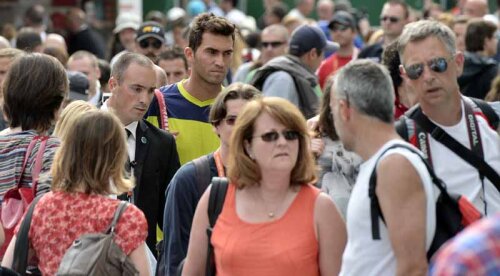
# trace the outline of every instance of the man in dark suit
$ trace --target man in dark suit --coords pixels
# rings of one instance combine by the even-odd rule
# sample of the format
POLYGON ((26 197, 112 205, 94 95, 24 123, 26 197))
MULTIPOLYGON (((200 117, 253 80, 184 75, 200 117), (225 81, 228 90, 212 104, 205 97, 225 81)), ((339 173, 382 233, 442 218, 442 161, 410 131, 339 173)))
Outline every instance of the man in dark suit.
POLYGON ((148 222, 148 230, 147 245, 155 254, 156 234, 156 224, 162 225, 163 213, 165 202, 165 191, 168 184, 180 165, 174 139, 172 135, 159 129, 142 119, 150 104, 154 95, 156 80, 154 65, 146 56, 134 53, 125 53, 116 61, 111 70, 111 77, 109 81, 109 86, 112 94, 108 101, 103 104, 103 109, 109 109, 116 114, 125 127, 127 134, 127 138, 130 170, 136 181, 136 186, 133 191, 129 192, 126 198, 133 203, 143 211, 148 222))
POLYGON ((85 13, 81 9, 77 8, 73 8, 67 11, 66 17, 67 21, 66 26, 69 33, 67 38, 68 44, 68 50, 69 56, 76 52, 80 50, 85 50, 93 54, 100 59, 105 59, 105 54, 106 48, 104 40, 102 36, 91 28, 86 24, 85 13))

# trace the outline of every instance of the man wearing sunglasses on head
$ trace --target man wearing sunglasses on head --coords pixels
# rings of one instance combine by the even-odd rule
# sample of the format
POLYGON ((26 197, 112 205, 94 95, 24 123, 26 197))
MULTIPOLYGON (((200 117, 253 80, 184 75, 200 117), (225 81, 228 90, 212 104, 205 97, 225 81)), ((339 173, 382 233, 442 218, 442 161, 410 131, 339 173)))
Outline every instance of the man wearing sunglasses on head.
POLYGON ((464 96, 460 92, 457 77, 462 74, 464 62, 464 54, 456 50, 455 37, 452 31, 446 26, 438 22, 426 20, 408 24, 399 39, 398 51, 401 58, 400 73, 413 87, 420 105, 410 110, 400 119, 397 125, 398 133, 405 139, 411 142, 420 149, 439 177, 446 183, 449 192, 462 195, 468 198, 483 215, 491 215, 500 211, 500 137, 497 132, 499 111, 495 112, 490 104, 464 96))
POLYGON ((402 31, 404 27, 408 22, 409 13, 408 6, 404 1, 400 0, 388 0, 384 5, 381 12, 380 19, 380 25, 383 30, 383 41, 369 46, 363 49, 360 53, 358 57, 361 58, 368 58, 372 59, 377 62, 380 62, 381 60, 382 53, 385 47, 398 38, 402 31))
POLYGON ((164 28, 159 23, 151 21, 143 23, 139 28, 137 32, 136 43, 136 52, 144 55, 151 59, 154 63, 155 62, 160 53, 165 49, 165 41, 164 28))

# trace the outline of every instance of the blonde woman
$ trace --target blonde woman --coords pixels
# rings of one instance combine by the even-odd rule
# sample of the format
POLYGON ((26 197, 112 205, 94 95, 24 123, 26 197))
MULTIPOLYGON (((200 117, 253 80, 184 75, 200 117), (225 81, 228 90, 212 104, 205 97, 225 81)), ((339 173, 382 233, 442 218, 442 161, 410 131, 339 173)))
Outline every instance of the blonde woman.
POLYGON ((55 126, 54 130, 53 135, 58 137, 62 140, 64 140, 68 134, 68 130, 70 126, 74 125, 77 120, 84 114, 88 112, 93 110, 97 110, 97 108, 91 104, 82 100, 78 100, 72 102, 65 107, 60 116, 55 126))
MULTIPOLYGON (((125 132, 117 118, 110 113, 98 111, 90 111, 70 126, 61 146, 55 157, 51 172, 53 176, 52 191, 44 195, 39 201, 34 209, 29 236, 30 247, 39 261, 38 266, 43 275, 55 275, 64 254, 71 245, 75 239, 86 233, 104 232, 108 226, 120 201, 109 198, 110 194, 126 192, 130 190, 133 186, 132 182, 123 178, 124 172, 124 165, 127 158, 125 136, 125 132)), ((145 240, 147 235, 147 224, 144 214, 136 207, 130 204, 119 219, 115 231, 115 242, 129 257, 141 275, 150 275, 147 257, 145 240)), ((11 267, 16 236, 9 245, 2 266, 11 267)))

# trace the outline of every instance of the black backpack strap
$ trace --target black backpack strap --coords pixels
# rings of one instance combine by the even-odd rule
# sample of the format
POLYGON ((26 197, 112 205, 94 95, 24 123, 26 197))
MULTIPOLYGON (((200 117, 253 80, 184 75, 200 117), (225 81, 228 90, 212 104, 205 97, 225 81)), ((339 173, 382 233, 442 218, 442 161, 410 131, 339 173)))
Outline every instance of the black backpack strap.
POLYGON ((404 140, 408 142, 410 138, 409 135, 409 131, 407 126, 407 122, 408 118, 404 115, 402 115, 399 119, 399 120, 395 122, 395 127, 396 131, 401 138, 402 136, 403 140, 404 140))
POLYGON ((500 122, 500 118, 499 116, 494 110, 487 102, 480 99, 474 98, 468 98, 473 101, 486 117, 487 118, 490 125, 496 130, 499 128, 500 122))
POLYGON ((122 214, 127 207, 128 206, 128 202, 124 201, 120 201, 119 205, 118 206, 115 211, 113 218, 105 233, 114 233, 114 230, 117 223, 122 214))
POLYGON ((376 172, 378 163, 385 153, 390 150, 396 148, 403 148, 417 155, 421 159, 430 175, 431 178, 434 184, 439 190, 443 197, 450 197, 447 191, 446 185, 444 183, 440 178, 438 178, 434 171, 427 161, 418 151, 418 150, 410 146, 402 144, 394 144, 389 147, 382 152, 376 161, 374 169, 370 177, 369 182, 370 214, 371 212, 372 238, 375 240, 381 240, 380 233, 379 222, 378 218, 380 217, 385 225, 385 221, 380 207, 378 198, 375 191, 377 182, 377 174, 376 172))
POLYGON ((29 244, 29 232, 31 224, 32 215, 34 211, 35 206, 39 200, 43 196, 39 196, 34 199, 31 204, 22 222, 16 237, 16 241, 14 251, 14 256, 12 264, 12 269, 22 275, 25 275, 28 262, 29 244))
POLYGON ((195 171, 197 186, 199 193, 199 194, 203 194, 209 184, 209 180, 211 175, 210 172, 210 168, 209 157, 206 155, 200 157, 195 159, 192 161, 195 167, 195 171))
POLYGON ((227 178, 213 177, 211 184, 212 184, 209 199, 208 207, 209 227, 207 227, 208 243, 208 247, 206 269, 206 275, 209 276, 215 275, 215 270, 214 251, 213 247, 211 243, 211 236, 216 222, 218 217, 222 210, 224 203, 228 187, 228 182, 227 178))
POLYGON ((481 174, 488 178, 500 193, 500 175, 488 164, 481 158, 452 137, 441 128, 428 119, 421 111, 415 117, 416 122, 427 132, 431 134, 432 137, 449 149, 478 170, 480 174, 481 174))

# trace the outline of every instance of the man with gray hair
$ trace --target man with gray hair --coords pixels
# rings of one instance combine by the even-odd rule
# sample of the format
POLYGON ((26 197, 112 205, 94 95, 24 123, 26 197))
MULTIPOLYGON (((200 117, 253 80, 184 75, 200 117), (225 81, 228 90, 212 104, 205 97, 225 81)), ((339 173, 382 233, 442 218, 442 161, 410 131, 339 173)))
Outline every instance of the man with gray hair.
POLYGON ((331 92, 330 105, 336 130, 346 150, 353 151, 360 155, 365 162, 361 168, 349 202, 346 220, 347 224, 348 240, 342 259, 341 275, 424 275, 427 271, 426 253, 430 246, 434 236, 436 219, 433 187, 429 173, 419 152, 401 139, 395 131, 393 123, 394 105, 394 93, 391 79, 387 69, 373 61, 367 60, 358 60, 345 65, 335 76, 331 92), (376 218, 380 240, 372 239, 372 200, 378 203, 379 213, 383 214, 384 222, 380 217, 376 218), (373 193, 368 192, 373 187, 373 193))
POLYGON ((438 176, 446 183, 449 191, 467 197, 483 215, 491 215, 500 211, 500 137, 496 130, 498 126, 498 114, 485 102, 464 96, 460 93, 457 77, 463 73, 464 57, 463 53, 456 51, 455 36, 447 26, 438 22, 425 20, 412 23, 406 26, 399 40, 398 50, 402 65, 400 66, 401 76, 413 86, 420 105, 408 111, 398 123, 398 132, 405 139, 420 148, 438 176))

